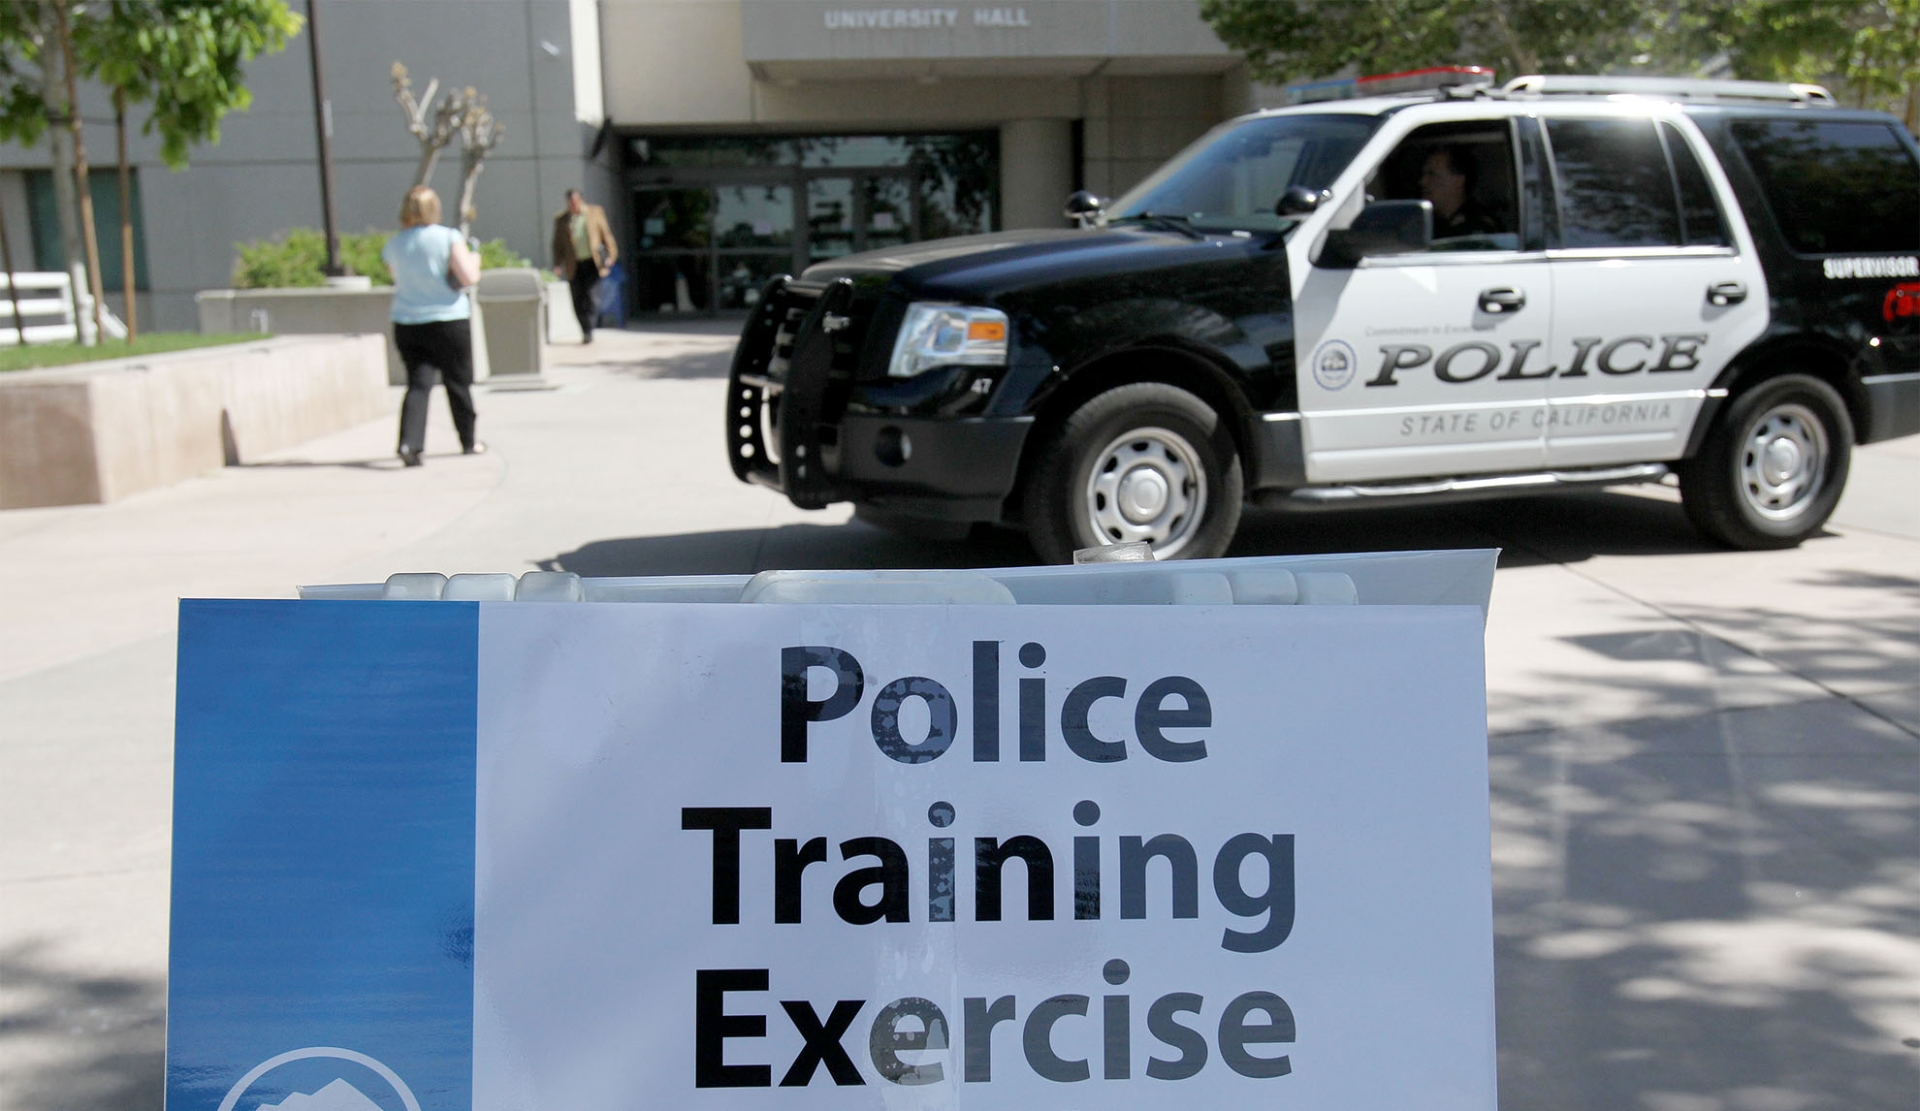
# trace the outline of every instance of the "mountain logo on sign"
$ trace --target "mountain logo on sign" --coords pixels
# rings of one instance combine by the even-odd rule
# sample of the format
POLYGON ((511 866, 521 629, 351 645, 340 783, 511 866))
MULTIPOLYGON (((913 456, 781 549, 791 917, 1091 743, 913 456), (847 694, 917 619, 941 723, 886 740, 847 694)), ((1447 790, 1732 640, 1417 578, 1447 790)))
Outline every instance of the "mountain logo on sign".
POLYGON ((353 1050, 331 1046, 313 1046, 281 1053, 251 1068, 234 1083, 220 1103, 218 1111, 388 1111, 344 1077, 337 1075, 313 1093, 293 1092, 277 1103, 250 1103, 244 1109, 240 1106, 255 1084, 275 1069, 300 1061, 327 1060, 347 1062, 370 1071, 388 1086, 406 1111, 422 1111, 419 1102, 404 1080, 393 1070, 375 1058, 353 1050))
POLYGON ((278 1104, 262 1104, 256 1111, 381 1111, 376 1103, 344 1079, 336 1079, 313 1094, 293 1093, 278 1104))

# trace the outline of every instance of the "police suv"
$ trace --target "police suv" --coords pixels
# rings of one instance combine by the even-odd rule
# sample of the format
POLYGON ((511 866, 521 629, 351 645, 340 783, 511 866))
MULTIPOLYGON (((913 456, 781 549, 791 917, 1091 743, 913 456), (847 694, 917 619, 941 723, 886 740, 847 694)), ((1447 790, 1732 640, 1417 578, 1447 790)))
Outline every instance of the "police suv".
POLYGON ((1111 205, 1077 193, 1068 206, 1088 227, 956 238, 844 257, 770 283, 749 319, 732 370, 725 422, 735 474, 779 490, 802 508, 851 499, 862 517, 907 529, 963 531, 973 521, 1021 525, 1041 558, 1060 563, 1081 547, 1147 540, 1160 558, 1217 556, 1231 542, 1244 504, 1323 507, 1653 481, 1675 473, 1689 517, 1708 536, 1740 548, 1790 547, 1820 528, 1840 498, 1853 445, 1920 432, 1920 147, 1892 116, 1841 108, 1818 86, 1628 78, 1524 77, 1496 90, 1483 70, 1436 89, 1314 103, 1245 116, 1218 127, 1111 205))

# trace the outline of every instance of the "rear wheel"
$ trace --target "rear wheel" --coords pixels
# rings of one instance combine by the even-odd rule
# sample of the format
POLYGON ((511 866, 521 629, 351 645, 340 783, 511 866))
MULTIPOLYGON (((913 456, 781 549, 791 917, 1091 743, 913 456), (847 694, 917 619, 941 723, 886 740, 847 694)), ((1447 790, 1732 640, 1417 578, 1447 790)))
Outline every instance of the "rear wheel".
POLYGON ((1697 456, 1678 465, 1684 507, 1698 530, 1737 549, 1791 548, 1820 529, 1837 505, 1848 474, 1853 436, 1851 423, 1839 394, 1823 381, 1804 375, 1787 375, 1766 380, 1736 397, 1705 440, 1697 456))
POLYGON ((1076 549, 1132 541, 1147 541, 1160 559, 1214 557, 1225 551, 1238 525, 1244 493, 1242 470, 1232 437, 1220 416, 1192 393, 1161 383, 1133 383, 1099 394, 1070 415, 1038 460, 1024 502, 1029 538, 1040 557, 1048 563, 1068 563, 1076 549))

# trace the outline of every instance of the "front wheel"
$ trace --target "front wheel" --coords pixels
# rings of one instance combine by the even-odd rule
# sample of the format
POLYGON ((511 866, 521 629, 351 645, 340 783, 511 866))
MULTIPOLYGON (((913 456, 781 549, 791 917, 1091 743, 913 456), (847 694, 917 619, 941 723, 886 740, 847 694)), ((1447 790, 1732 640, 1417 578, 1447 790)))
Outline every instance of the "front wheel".
POLYGON ((1806 375, 1785 375, 1764 381, 1736 398, 1706 438, 1697 456, 1678 465, 1684 509, 1698 530, 1737 549, 1791 548, 1819 530, 1836 507, 1848 475, 1853 432, 1843 401, 1831 385, 1806 375))
POLYGON ((1149 542, 1157 559, 1215 557, 1225 551, 1237 528, 1244 495, 1242 469, 1231 433, 1217 413, 1190 392, 1163 383, 1133 383, 1099 394, 1070 415, 1044 450, 1034 470, 1024 503, 1029 537, 1038 555, 1048 563, 1069 563, 1076 549, 1133 541, 1149 542))

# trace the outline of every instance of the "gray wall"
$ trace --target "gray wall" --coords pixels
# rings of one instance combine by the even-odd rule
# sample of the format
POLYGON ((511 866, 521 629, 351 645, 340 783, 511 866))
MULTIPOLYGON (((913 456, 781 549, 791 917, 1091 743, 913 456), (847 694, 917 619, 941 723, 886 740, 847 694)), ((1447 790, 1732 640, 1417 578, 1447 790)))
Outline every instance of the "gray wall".
MULTIPOLYGON (((548 222, 566 188, 577 184, 602 203, 612 198, 616 182, 610 148, 595 168, 584 160, 597 128, 575 118, 569 0, 323 0, 319 13, 329 97, 333 100, 336 203, 342 232, 392 228, 419 151, 391 94, 389 73, 394 60, 407 64, 417 94, 436 75, 444 85, 476 86, 506 130, 479 179, 475 233, 486 239, 503 238, 516 250, 545 266, 548 222)), ((158 160, 156 143, 137 136, 132 155, 140 167, 153 306, 142 315, 149 327, 195 329, 194 292, 229 285, 236 242, 269 236, 291 227, 319 227, 322 223, 306 31, 282 53, 254 61, 246 77, 254 99, 250 110, 225 118, 220 144, 194 149, 188 170, 170 173, 158 160)), ((444 151, 435 180, 451 219, 459 188, 458 141, 444 151)), ((86 142, 93 163, 111 159, 115 143, 111 125, 88 124, 86 142)), ((0 167, 45 167, 45 143, 37 150, 0 146, 0 167)), ((83 90, 83 115, 90 120, 111 120, 110 101, 100 90, 83 90)))

